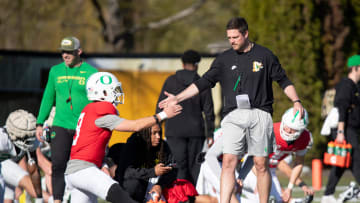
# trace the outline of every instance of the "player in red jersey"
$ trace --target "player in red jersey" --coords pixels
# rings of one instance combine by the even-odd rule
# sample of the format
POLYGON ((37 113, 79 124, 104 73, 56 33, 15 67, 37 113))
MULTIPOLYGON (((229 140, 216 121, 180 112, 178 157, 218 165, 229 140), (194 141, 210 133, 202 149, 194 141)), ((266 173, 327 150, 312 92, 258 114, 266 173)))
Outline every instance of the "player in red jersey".
POLYGON ((125 191, 121 188, 119 184, 108 175, 101 170, 103 161, 105 154, 105 150, 113 130, 122 131, 137 131, 151 126, 167 118, 173 117, 181 112, 181 106, 177 105, 169 105, 161 112, 152 116, 134 120, 128 120, 119 117, 116 105, 123 103, 124 95, 120 83, 113 74, 105 72, 98 72, 90 76, 86 85, 87 96, 93 103, 88 104, 82 111, 79 117, 78 122, 71 149, 70 160, 67 164, 65 175, 66 181, 71 190, 71 202, 82 203, 97 202, 98 197, 110 202, 120 202, 135 203, 125 191))
MULTIPOLYGON (((272 177, 272 186, 270 196, 273 196, 276 200, 276 202, 288 202, 291 197, 291 193, 296 181, 306 194, 307 195, 313 195, 313 191, 304 184, 304 182, 297 180, 301 174, 304 162, 304 157, 307 151, 312 145, 312 134, 306 129, 308 122, 308 115, 305 109, 303 118, 300 118, 298 111, 294 116, 292 107, 283 114, 281 122, 275 123, 273 124, 274 132, 273 152, 269 154, 269 165, 272 177), (296 155, 290 177, 288 187, 281 193, 281 187, 276 175, 275 171, 278 165, 283 159, 292 154, 296 155)), ((239 175, 239 179, 243 179, 243 197, 247 198, 241 198, 241 202, 251 202, 258 201, 258 195, 256 191, 256 174, 252 171, 248 173, 242 173, 239 175)), ((247 161, 252 161, 252 159, 247 159, 247 161)))

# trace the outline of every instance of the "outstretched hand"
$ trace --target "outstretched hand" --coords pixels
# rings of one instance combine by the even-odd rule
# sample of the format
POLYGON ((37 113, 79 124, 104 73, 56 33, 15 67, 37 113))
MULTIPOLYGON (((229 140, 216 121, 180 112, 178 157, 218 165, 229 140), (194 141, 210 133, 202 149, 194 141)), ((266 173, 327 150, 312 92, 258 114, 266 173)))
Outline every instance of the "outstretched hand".
POLYGON ((174 102, 172 102, 167 105, 166 106, 163 111, 166 113, 167 117, 167 118, 171 118, 181 113, 182 107, 174 102))
POLYGON ((160 109, 164 109, 166 107, 171 104, 177 104, 178 102, 176 96, 172 94, 165 91, 164 93, 167 97, 168 98, 164 99, 160 102, 159 103, 158 105, 160 109))

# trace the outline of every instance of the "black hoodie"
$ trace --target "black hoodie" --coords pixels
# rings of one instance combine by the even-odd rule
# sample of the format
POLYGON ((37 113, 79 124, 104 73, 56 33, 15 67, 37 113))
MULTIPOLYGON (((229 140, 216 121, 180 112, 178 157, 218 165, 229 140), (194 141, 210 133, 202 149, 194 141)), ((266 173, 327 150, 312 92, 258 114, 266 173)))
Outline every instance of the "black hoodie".
MULTIPOLYGON (((211 89, 208 89, 191 98, 184 101, 180 102, 180 104, 183 108, 182 113, 170 119, 165 122, 165 130, 166 136, 188 137, 201 136, 205 136, 205 123, 202 115, 202 111, 205 114, 207 130, 207 135, 211 137, 213 136, 214 126, 214 119, 215 119, 213 107, 213 102, 212 98, 211 89)), ((161 111, 158 106, 159 102, 166 98, 164 91, 168 92, 175 95, 179 93, 189 86, 192 83, 200 78, 196 71, 183 70, 179 70, 175 74, 168 77, 165 82, 163 86, 157 103, 156 112, 157 113, 161 111)))

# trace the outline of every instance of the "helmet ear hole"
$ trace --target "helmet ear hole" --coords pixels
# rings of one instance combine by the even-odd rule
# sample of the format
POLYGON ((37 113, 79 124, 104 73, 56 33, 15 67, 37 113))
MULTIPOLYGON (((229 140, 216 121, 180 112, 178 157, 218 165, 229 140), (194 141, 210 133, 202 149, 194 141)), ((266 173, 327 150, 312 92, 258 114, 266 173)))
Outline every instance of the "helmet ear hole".
POLYGON ((106 90, 103 90, 103 92, 104 96, 108 96, 106 90))

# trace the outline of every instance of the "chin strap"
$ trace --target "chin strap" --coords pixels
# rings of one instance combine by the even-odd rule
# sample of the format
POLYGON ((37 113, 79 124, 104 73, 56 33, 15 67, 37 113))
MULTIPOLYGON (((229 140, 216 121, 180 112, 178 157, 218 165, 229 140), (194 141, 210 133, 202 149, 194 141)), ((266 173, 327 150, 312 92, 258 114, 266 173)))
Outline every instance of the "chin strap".
POLYGON ((28 159, 28 164, 31 166, 35 164, 35 162, 33 158, 31 156, 29 151, 26 151, 28 159))

